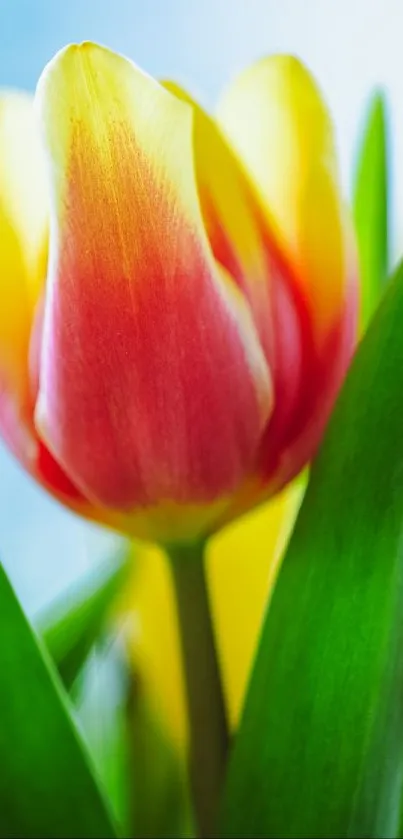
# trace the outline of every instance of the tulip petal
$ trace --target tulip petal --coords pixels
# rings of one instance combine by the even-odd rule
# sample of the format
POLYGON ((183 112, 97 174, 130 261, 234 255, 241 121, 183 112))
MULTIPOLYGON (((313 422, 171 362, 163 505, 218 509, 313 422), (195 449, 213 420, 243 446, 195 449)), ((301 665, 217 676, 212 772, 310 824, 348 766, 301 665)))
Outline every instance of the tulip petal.
POLYGON ((13 453, 30 473, 54 495, 85 515, 94 519, 92 511, 37 437, 33 422, 33 416, 37 386, 33 372, 35 365, 37 325, 40 325, 47 263, 48 231, 48 199, 45 163, 32 97, 22 92, 5 92, 0 97, 0 292, 1 296, 0 319, 0 427, 2 436, 13 453))
POLYGON ((264 614, 277 574, 280 562, 300 505, 305 487, 304 482, 296 481, 276 497, 217 534, 207 545, 208 574, 213 616, 217 637, 217 643, 222 669, 231 727, 235 729, 241 714, 247 684, 264 614))
POLYGON ((312 76, 295 57, 278 55, 263 59, 244 71, 224 95, 218 110, 219 121, 243 160, 271 214, 295 267, 295 272, 311 314, 316 340, 320 345, 335 323, 345 302, 347 257, 344 230, 344 211, 340 196, 333 130, 330 116, 312 76))
POLYGON ((135 542, 134 551, 133 582, 124 592, 123 610, 130 620, 128 638, 133 659, 135 673, 138 673, 149 704, 156 716, 182 756, 186 756, 189 734, 186 705, 184 675, 182 665, 179 628, 175 602, 175 596, 167 558, 163 550, 156 545, 135 542))
MULTIPOLYGON (((292 421, 287 426, 274 414, 263 439, 259 458, 261 486, 257 480, 257 497, 263 499, 280 488, 296 474, 313 455, 319 443, 353 351, 357 316, 357 275, 351 224, 340 196, 333 128, 329 114, 313 78, 297 59, 289 56, 273 56, 260 61, 245 71, 225 94, 220 105, 218 119, 245 164, 266 207, 271 224, 275 223, 278 236, 293 266, 292 275, 301 292, 299 311, 303 324, 300 382, 301 387, 292 412, 292 421)), ((234 505, 235 509, 254 496, 247 481, 234 505)))
POLYGON ((216 121, 211 117, 181 88, 173 82, 164 82, 167 88, 192 106, 194 117, 193 137, 194 141, 195 170, 202 214, 212 250, 218 262, 224 265, 248 299, 272 376, 275 399, 274 411, 271 420, 270 437, 274 444, 279 434, 284 435, 294 412, 301 385, 302 361, 304 333, 304 309, 292 268, 278 242, 272 221, 267 214, 255 189, 235 152, 229 144, 216 121))
POLYGON ((206 502, 228 494, 251 465, 271 406, 270 375, 247 302, 226 271, 215 262, 202 222, 194 174, 192 142, 192 110, 135 67, 130 61, 94 44, 63 49, 45 71, 36 93, 48 151, 51 188, 51 253, 40 370, 40 389, 36 417, 41 436, 71 479, 94 502, 129 511, 168 500, 179 504, 206 502))
POLYGON ((164 87, 180 99, 190 105, 193 111, 193 134, 195 173, 202 215, 210 245, 216 259, 230 273, 249 301, 262 344, 270 361, 273 353, 273 318, 271 294, 271 269, 266 247, 266 222, 254 190, 236 155, 227 142, 218 125, 186 91, 172 81, 163 82, 164 87))
POLYGON ((28 361, 30 334, 35 308, 44 283, 46 267, 47 225, 47 199, 44 163, 35 121, 32 98, 25 94, 9 92, 0 96, 0 292, 1 296, 0 319, 0 426, 4 437, 14 453, 28 461, 35 446, 31 427, 32 397, 30 391, 28 361))

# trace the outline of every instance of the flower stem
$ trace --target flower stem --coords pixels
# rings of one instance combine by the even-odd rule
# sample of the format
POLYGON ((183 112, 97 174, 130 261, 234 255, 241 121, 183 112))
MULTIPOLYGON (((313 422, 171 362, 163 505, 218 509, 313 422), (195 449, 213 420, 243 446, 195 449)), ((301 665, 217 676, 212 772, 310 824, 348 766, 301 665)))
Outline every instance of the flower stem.
POLYGON ((207 839, 213 836, 224 775, 228 748, 228 732, 225 709, 206 585, 203 543, 169 548, 169 556, 176 595, 185 677, 190 734, 189 769, 194 809, 200 837, 207 839))

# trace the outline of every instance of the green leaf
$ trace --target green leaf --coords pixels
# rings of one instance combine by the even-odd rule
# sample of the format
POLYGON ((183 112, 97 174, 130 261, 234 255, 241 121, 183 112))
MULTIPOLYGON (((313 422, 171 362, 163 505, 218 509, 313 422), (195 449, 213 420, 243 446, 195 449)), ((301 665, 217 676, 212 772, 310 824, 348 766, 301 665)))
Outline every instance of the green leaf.
POLYGON ((192 810, 185 763, 166 736, 143 692, 140 676, 139 680, 133 679, 129 711, 128 744, 130 759, 131 800, 132 804, 132 835, 146 839, 179 839, 195 836, 193 821, 192 810))
POLYGON ((111 604, 127 578, 131 563, 130 551, 126 551, 97 568, 71 588, 63 596, 53 603, 39 617, 37 623, 38 628, 66 686, 70 688, 100 632, 108 615, 111 604))
POLYGON ((141 673, 134 672, 132 659, 127 650, 123 633, 121 637, 96 646, 75 683, 74 692, 80 724, 91 755, 106 790, 122 835, 154 839, 177 839, 193 836, 191 807, 185 763, 167 737, 144 689, 141 673))
POLYGON ((80 672, 79 678, 75 681, 73 694, 79 725, 100 779, 105 790, 121 835, 129 836, 130 810, 132 803, 129 796, 128 717, 128 701, 130 681, 129 663, 122 637, 115 630, 114 636, 104 636, 102 642, 96 644, 80 672))
POLYGON ((389 268, 388 261, 388 199, 389 177, 387 115, 385 100, 381 93, 376 92, 371 99, 360 145, 356 167, 353 202, 354 216, 358 245, 361 280, 361 325, 365 328, 378 304, 389 268))
POLYGON ((91 837, 115 837, 115 831, 105 803, 89 767, 89 762, 69 713, 67 704, 49 663, 27 621, 3 569, 0 565, 0 634, 1 640, 0 700, 0 837, 16 836, 58 839, 65 837, 84 839, 91 837))
POLYGON ((324 444, 311 472, 311 479, 266 618, 243 717, 230 764, 223 809, 222 836, 247 837, 392 837, 398 835, 399 807, 403 774, 403 269, 399 268, 359 349, 328 428, 324 444))

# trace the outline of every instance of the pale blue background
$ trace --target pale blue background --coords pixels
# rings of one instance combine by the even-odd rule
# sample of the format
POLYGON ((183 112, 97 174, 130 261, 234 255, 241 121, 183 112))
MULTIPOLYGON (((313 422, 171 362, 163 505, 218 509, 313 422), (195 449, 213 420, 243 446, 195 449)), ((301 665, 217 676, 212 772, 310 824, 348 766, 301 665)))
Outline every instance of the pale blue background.
MULTIPOLYGON (((210 106, 231 75, 247 63, 267 52, 276 51, 296 52, 308 63, 320 80, 335 116, 345 187, 349 185, 352 154, 365 100, 373 84, 380 81, 388 90, 393 108, 396 209, 401 205, 403 173, 400 157, 403 146, 403 5, 400 0, 269 0, 118 0, 40 0, 36 3, 25 0, 0 1, 0 85, 33 89, 43 66, 58 49, 70 41, 90 39, 102 42, 129 55, 153 75, 176 77, 187 84, 210 106)), ((111 548, 111 539, 68 514, 36 488, 1 448, 0 453, 0 554, 24 603, 34 611, 111 548)), ((397 223, 397 251, 401 239, 397 223)))

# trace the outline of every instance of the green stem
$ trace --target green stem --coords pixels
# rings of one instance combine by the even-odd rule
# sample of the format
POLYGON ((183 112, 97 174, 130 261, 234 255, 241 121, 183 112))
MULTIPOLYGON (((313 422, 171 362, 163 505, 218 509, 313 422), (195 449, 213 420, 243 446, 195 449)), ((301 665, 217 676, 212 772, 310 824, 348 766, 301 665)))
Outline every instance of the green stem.
POLYGON ((194 808, 200 836, 206 839, 215 835, 214 828, 226 764, 228 745, 228 732, 225 709, 205 577, 203 543, 169 548, 169 556, 176 595, 185 677, 190 735, 189 766, 194 808))

